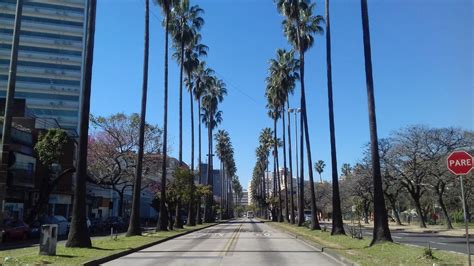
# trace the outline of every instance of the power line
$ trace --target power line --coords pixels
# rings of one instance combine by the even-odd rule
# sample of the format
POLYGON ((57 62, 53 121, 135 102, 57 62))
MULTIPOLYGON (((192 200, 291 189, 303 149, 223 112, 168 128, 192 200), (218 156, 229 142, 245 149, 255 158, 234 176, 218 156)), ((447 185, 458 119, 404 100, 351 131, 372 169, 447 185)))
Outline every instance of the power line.
POLYGON ((240 93, 248 98, 256 104, 258 105, 258 102, 252 97, 236 86, 228 79, 218 72, 216 71, 214 71, 219 78, 224 79, 227 83, 228 84, 240 93))

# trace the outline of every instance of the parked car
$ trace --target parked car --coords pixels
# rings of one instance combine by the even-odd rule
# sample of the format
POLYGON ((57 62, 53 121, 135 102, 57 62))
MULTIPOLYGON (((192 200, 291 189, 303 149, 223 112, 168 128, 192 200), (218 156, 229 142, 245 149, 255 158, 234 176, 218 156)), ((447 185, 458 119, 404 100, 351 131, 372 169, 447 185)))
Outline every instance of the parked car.
POLYGON ((13 240, 21 240, 26 239, 28 238, 29 230, 29 226, 22 221, 18 220, 6 219, 3 222, 3 226, 1 232, 1 238, 2 242, 13 240))
POLYGON ((54 224, 58 225, 58 236, 62 236, 67 234, 69 229, 69 223, 65 217, 63 216, 57 215, 53 215, 55 216, 44 216, 39 219, 39 220, 32 223, 32 231, 30 234, 31 237, 39 237, 40 235, 40 227, 45 224, 54 224))
POLYGON ((310 210, 305 210, 304 213, 305 221, 310 222, 312 217, 312 214, 310 210))
MULTIPOLYGON (((67 231, 69 232, 70 228, 71 220, 72 222, 72 217, 70 217, 67 219, 68 223, 67 231)), ((90 228, 91 224, 91 222, 89 218, 86 218, 86 224, 88 229, 90 228)))
POLYGON ((114 228, 114 231, 120 231, 118 232, 125 231, 127 228, 127 224, 122 217, 115 216, 111 216, 111 217, 106 218, 105 222, 104 220, 105 230, 110 231, 111 228, 114 228))
POLYGON ((89 232, 92 234, 97 234, 104 233, 105 231, 105 225, 103 221, 99 218, 91 218, 90 221, 89 232))

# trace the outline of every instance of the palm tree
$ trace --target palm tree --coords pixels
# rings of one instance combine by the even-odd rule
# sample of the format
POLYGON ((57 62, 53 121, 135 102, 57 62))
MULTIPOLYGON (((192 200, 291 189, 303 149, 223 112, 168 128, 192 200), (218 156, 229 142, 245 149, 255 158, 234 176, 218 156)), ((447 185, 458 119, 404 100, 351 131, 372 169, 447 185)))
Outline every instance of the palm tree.
POLYGON ((200 15, 204 12, 198 5, 190 6, 189 0, 181 0, 173 6, 172 15, 170 22, 170 30, 174 43, 173 47, 177 50, 174 55, 180 65, 179 99, 179 138, 178 159, 181 165, 182 163, 182 146, 183 142, 182 129, 182 94, 184 61, 185 59, 185 47, 189 44, 193 45, 193 39, 204 23, 203 19, 200 15))
MULTIPOLYGON (((261 132, 259 136, 259 142, 265 153, 265 160, 262 161, 262 164, 264 164, 264 169, 262 174, 263 178, 262 190, 263 203, 266 204, 267 194, 267 189, 266 184, 268 180, 265 176, 265 170, 268 169, 269 161, 269 159, 268 161, 270 149, 272 148, 273 137, 273 133, 271 129, 269 128, 264 128, 261 132)), ((266 205, 265 206, 265 212, 264 214, 266 218, 268 217, 266 205)), ((273 212, 272 218, 276 218, 276 216, 273 212)), ((272 208, 272 212, 274 211, 272 208)))
MULTIPOLYGON (((329 125, 330 129, 331 155, 332 177, 332 203, 333 207, 332 218, 332 230, 330 234, 335 235, 345 234, 343 223, 341 206, 338 180, 337 157, 334 120, 333 101, 332 78, 331 49, 330 21, 329 4, 329 0, 326 0, 325 4, 326 10, 326 52, 328 92, 329 125)), ((321 172, 317 171, 321 174, 321 172)))
POLYGON ((142 172, 144 148, 145 119, 146 117, 147 94, 148 84, 148 68, 149 46, 149 0, 146 0, 145 5, 145 30, 144 53, 143 78, 140 121, 139 132, 139 138, 137 159, 136 174, 133 190, 133 196, 131 214, 128 231, 127 230, 126 236, 141 235, 140 216, 140 208, 141 186, 142 172))
POLYGON ((165 48, 164 71, 164 103, 163 138, 162 167, 162 171, 160 191, 160 207, 159 218, 156 230, 159 231, 167 231, 168 223, 168 214, 166 206, 166 184, 167 170, 166 172, 167 164, 167 147, 168 125, 168 57, 169 29, 170 21, 170 17, 171 9, 176 2, 176 0, 154 0, 154 3, 160 6, 164 14, 165 36, 165 48))
MULTIPOLYGON (((183 65, 187 76, 185 81, 186 81, 187 86, 190 98, 191 132, 191 168, 194 172, 194 116, 193 95, 193 91, 194 83, 196 82, 194 73, 198 68, 200 64, 199 57, 207 55, 208 46, 199 43, 202 35, 195 33, 192 39, 186 46, 184 52, 184 60, 183 65)), ((189 226, 194 226, 196 222, 196 218, 194 212, 194 202, 193 195, 191 195, 191 199, 189 204, 188 213, 188 217, 187 221, 189 226)), ((190 179, 191 187, 195 186, 194 185, 194 180, 190 179)))
POLYGON ((90 110, 90 103, 92 76, 92 72, 94 45, 96 11, 97 0, 90 0, 88 8, 88 16, 87 26, 85 64, 83 82, 81 107, 80 105, 81 116, 79 130, 79 139, 78 150, 77 169, 76 182, 74 194, 73 211, 66 247, 91 247, 92 245, 88 232, 86 221, 86 186, 87 164, 88 134, 90 110))
MULTIPOLYGON (((213 150, 212 145, 212 132, 222 120, 222 111, 218 111, 218 104, 222 102, 223 98, 227 93, 224 82, 217 78, 213 77, 210 82, 210 84, 203 93, 202 100, 203 121, 208 129, 208 157, 207 176, 208 180, 207 184, 213 187, 212 154, 213 150)), ((213 202, 213 195, 208 195, 205 206, 205 216, 204 218, 205 222, 212 222, 214 219, 212 208, 213 202)))
POLYGON ((314 166, 316 173, 317 171, 320 177, 320 183, 323 183, 321 174, 323 173, 325 166, 326 166, 324 161, 322 160, 318 160, 315 164, 314 166))
POLYGON ((227 131, 223 130, 218 130, 214 138, 216 142, 216 154, 219 159, 221 162, 220 172, 221 174, 221 189, 220 210, 221 210, 220 214, 220 218, 221 220, 226 217, 223 217, 224 203, 224 197, 225 183, 224 179, 225 173, 225 163, 228 155, 230 142, 229 136, 227 131))
MULTIPOLYGON (((294 59, 294 51, 287 52, 282 49, 278 49, 276 59, 270 60, 270 67, 269 71, 274 87, 279 91, 276 95, 279 99, 275 99, 281 110, 283 142, 284 175, 285 189, 285 221, 288 221, 289 212, 288 201, 288 189, 286 155, 286 145, 285 122, 285 102, 288 102, 289 94, 293 94, 296 79, 298 78, 298 73, 296 72, 298 64, 298 60, 294 59)), ((290 171, 290 178, 292 181, 292 174, 290 171)))
MULTIPOLYGON (((16 1, 16 6, 14 26, 12 42, 12 48, 10 60, 7 88, 5 102, 5 107, 3 117, 2 137, 0 140, 0 166, 1 170, 0 179, 0 202, 2 202, 2 206, 6 196, 6 187, 8 172, 8 162, 10 158, 9 146, 11 141, 12 122, 14 99, 16 84, 16 75, 19 50, 20 33, 22 17, 23 4, 23 0, 16 1)), ((4 211, 2 207, 0 211, 0 222, 3 226, 4 211)))
POLYGON ((373 237, 371 245, 381 242, 388 241, 392 242, 391 234, 388 225, 388 219, 383 192, 378 145, 378 141, 376 121, 375 105, 373 81, 371 53, 369 24, 367 0, 361 0, 362 25, 363 31, 364 50, 367 91, 370 127, 372 170, 374 189, 374 224, 373 237))
MULTIPOLYGON (((202 96, 205 90, 206 90, 211 86, 212 76, 215 72, 213 70, 207 67, 204 61, 200 61, 197 67, 193 73, 194 77, 193 78, 195 84, 193 92, 196 99, 198 103, 198 168, 199 184, 203 184, 202 178, 201 167, 202 160, 201 139, 202 141, 201 134, 201 102, 202 96)), ((202 224, 201 207, 201 200, 199 197, 197 204, 197 220, 198 224, 202 224)))
MULTIPOLYGON (((304 72, 305 60, 304 55, 307 50, 312 47, 314 40, 313 34, 320 34, 324 31, 320 25, 324 19, 320 16, 313 15, 313 10, 316 4, 310 4, 309 1, 293 0, 277 0, 277 8, 285 17, 283 24, 285 34, 292 45, 299 52, 300 70, 301 100, 301 118, 302 126, 300 132, 301 145, 303 146, 303 137, 305 142, 308 166, 311 196, 311 211, 312 215, 311 224, 311 229, 321 229, 316 214, 317 209, 316 204, 312 167, 311 149, 307 119, 306 103, 304 77, 304 72)), ((303 148, 300 152, 301 158, 301 165, 300 174, 301 184, 304 184, 304 177, 303 148)), ((304 218, 303 210, 300 209, 298 225, 301 226, 304 218)), ((303 207, 303 186, 300 186, 300 190, 299 201, 303 207)))

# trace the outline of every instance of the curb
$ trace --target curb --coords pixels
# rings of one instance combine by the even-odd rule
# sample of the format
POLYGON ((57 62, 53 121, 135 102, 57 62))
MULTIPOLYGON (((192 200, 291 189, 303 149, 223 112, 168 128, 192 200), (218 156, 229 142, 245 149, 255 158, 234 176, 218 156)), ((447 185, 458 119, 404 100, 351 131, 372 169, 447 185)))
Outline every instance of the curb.
POLYGON ((116 259, 147 248, 179 237, 198 231, 199 231, 219 224, 223 222, 219 222, 209 225, 205 226, 201 228, 194 229, 189 231, 177 234, 173 236, 158 240, 138 247, 112 254, 108 256, 93 260, 84 263, 81 265, 88 266, 94 266, 102 264, 116 259))
POLYGON ((350 260, 327 247, 324 247, 318 243, 308 240, 304 237, 302 235, 296 234, 287 230, 283 228, 280 228, 276 226, 272 226, 270 222, 270 226, 277 229, 282 231, 287 234, 291 236, 293 236, 298 240, 308 245, 320 250, 328 256, 335 260, 344 264, 345 265, 358 265, 354 262, 350 260))

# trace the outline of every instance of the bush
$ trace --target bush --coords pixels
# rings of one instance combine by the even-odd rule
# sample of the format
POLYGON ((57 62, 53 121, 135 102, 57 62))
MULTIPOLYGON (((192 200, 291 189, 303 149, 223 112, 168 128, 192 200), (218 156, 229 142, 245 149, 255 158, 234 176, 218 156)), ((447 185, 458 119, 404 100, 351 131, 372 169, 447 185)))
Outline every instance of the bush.
POLYGON ((456 212, 452 212, 451 215, 452 221, 455 223, 463 223, 464 221, 464 216, 463 211, 454 211, 456 212))

